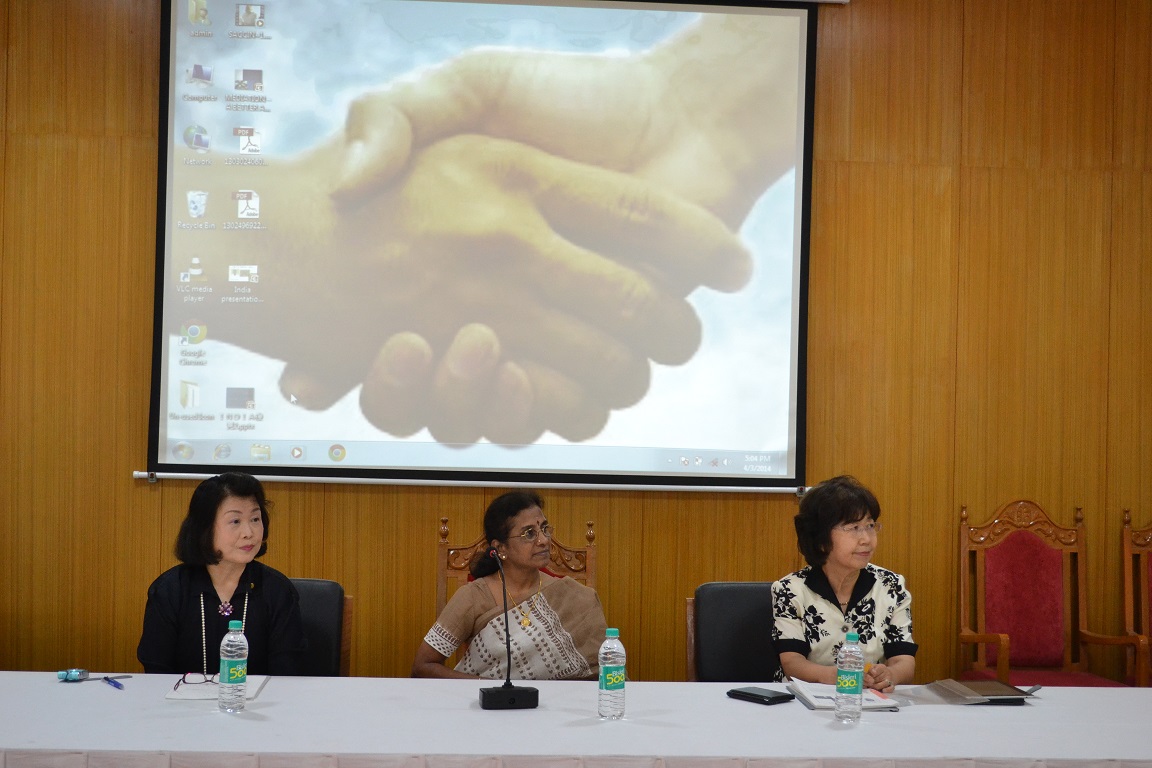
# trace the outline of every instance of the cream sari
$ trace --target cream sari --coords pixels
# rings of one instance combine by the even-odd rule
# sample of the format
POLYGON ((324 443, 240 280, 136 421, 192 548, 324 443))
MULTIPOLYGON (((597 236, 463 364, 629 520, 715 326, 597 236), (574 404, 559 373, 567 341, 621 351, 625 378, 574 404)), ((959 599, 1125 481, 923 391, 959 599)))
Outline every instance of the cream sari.
MULTIPOLYGON (((569 578, 564 578, 552 582, 519 604, 508 609, 513 678, 525 680, 558 679, 590 679, 596 676, 598 648, 603 639, 606 621, 596 592, 569 578)), ((503 679, 506 673, 505 616, 485 582, 476 580, 456 592, 424 640, 440 654, 449 657, 465 644, 469 647, 455 670, 489 679, 503 679)))

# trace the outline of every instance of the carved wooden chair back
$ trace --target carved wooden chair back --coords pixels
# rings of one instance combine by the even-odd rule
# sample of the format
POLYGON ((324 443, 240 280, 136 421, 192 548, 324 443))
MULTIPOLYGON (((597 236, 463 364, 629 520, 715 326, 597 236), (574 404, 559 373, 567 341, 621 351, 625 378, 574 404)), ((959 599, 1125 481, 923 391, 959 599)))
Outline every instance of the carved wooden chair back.
MULTIPOLYGON (((482 535, 475 540, 463 545, 454 545, 449 542, 450 531, 447 517, 441 517, 440 522, 437 560, 436 617, 440 614, 452 594, 471 579, 470 566, 473 558, 481 555, 487 550, 488 544, 482 535)), ((550 563, 544 570, 555 576, 562 577, 567 576, 591 588, 596 587, 596 535, 593 521, 586 521, 585 546, 568 546, 552 537, 550 552, 550 563)))
MULTIPOLYGON (((1010 667, 1022 666, 1082 671, 1085 660, 1080 657, 1073 633, 1084 625, 1084 606, 1080 593, 1083 577, 1083 512, 1077 507, 1073 528, 1058 525, 1034 502, 1022 500, 1003 505, 988 522, 978 525, 969 524, 967 508, 962 508, 960 530, 961 571, 960 575, 962 648, 965 632, 980 635, 1007 635, 1010 639, 1007 663, 1010 667)), ((980 671, 1002 664, 996 643, 976 643, 974 650, 965 653, 963 669, 980 671)))
POLYGON ((1131 510, 1124 510, 1123 537, 1123 562, 1125 629, 1128 635, 1143 639, 1143 650, 1137 645, 1136 652, 1128 654, 1126 664, 1127 677, 1137 685, 1148 686, 1150 681, 1148 637, 1152 632, 1150 625, 1152 618, 1152 525, 1139 529, 1132 528, 1131 510))

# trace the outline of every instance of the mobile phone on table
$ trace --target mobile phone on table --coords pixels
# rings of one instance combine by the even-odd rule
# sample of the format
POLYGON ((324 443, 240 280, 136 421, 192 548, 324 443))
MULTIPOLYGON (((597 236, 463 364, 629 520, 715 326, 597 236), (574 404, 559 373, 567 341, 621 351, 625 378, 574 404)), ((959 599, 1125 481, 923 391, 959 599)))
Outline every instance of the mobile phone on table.
POLYGON ((772 690, 760 687, 744 687, 728 690, 727 695, 732 698, 768 705, 773 705, 793 700, 795 696, 790 693, 772 690))

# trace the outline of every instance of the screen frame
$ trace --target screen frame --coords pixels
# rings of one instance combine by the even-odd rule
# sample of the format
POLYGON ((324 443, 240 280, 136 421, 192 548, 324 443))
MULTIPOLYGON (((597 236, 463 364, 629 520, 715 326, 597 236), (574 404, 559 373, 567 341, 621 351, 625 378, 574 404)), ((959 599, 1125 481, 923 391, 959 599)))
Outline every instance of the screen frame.
MULTIPOLYGON (((160 460, 163 412, 164 352, 169 334, 164 325, 164 294, 170 275, 167 262, 168 218, 167 204, 171 142, 172 59, 173 13, 180 0, 165 0, 162 4, 162 25, 157 164, 156 261, 147 471, 133 473, 135 477, 147 479, 209 477, 222 470, 243 471, 268 480, 369 484, 602 488, 650 490, 758 492, 798 492, 804 488, 807 441, 807 348, 809 259, 811 236, 812 155, 818 6, 815 2, 690 2, 666 0, 658 5, 704 6, 730 8, 776 8, 806 11, 803 95, 802 147, 803 171, 796 173, 799 203, 796 314, 795 322, 796 350, 793 477, 743 477, 683 474, 606 474, 564 471, 515 471, 493 470, 284 466, 253 464, 172 463, 160 460)), ((645 6, 646 2, 612 5, 645 6)))

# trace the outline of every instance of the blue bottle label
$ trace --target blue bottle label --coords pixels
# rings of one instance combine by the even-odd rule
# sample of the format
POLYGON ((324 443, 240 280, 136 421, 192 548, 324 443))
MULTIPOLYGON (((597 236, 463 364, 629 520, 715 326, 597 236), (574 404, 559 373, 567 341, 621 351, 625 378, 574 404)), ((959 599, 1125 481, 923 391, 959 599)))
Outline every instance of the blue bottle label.
POLYGON ((600 670, 599 687, 602 690, 619 690, 624 688, 625 684, 625 668, 622 664, 618 666, 601 666, 600 670))
POLYGON ((233 660, 221 659, 219 678, 220 684, 242 684, 246 683, 247 660, 243 659, 233 660))
POLYGON ((860 694, 863 690, 863 679, 864 675, 863 671, 851 671, 838 669, 837 674, 836 691, 840 694, 860 694))

